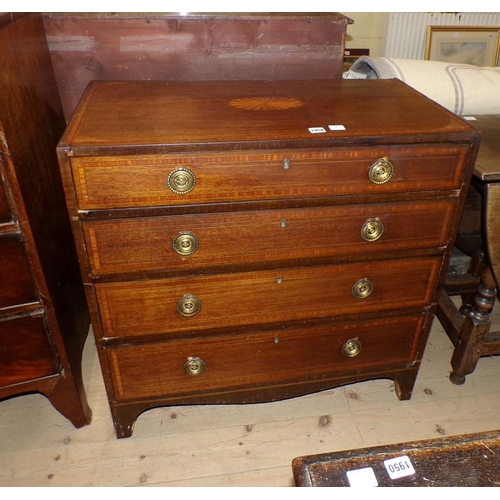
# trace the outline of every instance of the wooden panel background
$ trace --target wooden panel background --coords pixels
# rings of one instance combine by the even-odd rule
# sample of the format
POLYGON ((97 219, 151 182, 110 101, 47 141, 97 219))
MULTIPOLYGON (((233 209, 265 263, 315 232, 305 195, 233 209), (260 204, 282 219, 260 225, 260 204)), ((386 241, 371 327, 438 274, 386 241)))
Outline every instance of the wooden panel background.
POLYGON ((328 79, 341 78, 346 28, 353 21, 338 13, 317 13, 211 14, 197 15, 161 14, 148 15, 140 14, 80 14, 45 14, 44 21, 47 38, 66 118, 68 120, 88 83, 92 80, 173 80, 177 81, 210 80, 251 80, 328 79))

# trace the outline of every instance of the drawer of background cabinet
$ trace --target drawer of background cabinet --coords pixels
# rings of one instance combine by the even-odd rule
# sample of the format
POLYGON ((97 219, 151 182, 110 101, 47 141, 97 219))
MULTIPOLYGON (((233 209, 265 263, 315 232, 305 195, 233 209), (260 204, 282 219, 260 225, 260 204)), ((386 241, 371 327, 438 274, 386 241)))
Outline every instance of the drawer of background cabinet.
POLYGON ((232 390, 255 386, 263 387, 284 383, 299 383, 305 380, 319 380, 357 373, 368 373, 383 369, 397 369, 411 364, 418 357, 419 336, 427 316, 423 315, 400 317, 367 322, 323 325, 308 329, 283 329, 258 333, 221 336, 110 348, 107 350, 117 399, 122 400, 179 394, 209 393, 213 391, 232 390))
POLYGON ((408 308, 421 308, 431 303, 441 263, 441 257, 419 258, 377 261, 340 265, 302 267, 263 271, 181 277, 165 279, 96 284, 95 288, 105 337, 135 336, 169 332, 191 332, 210 329, 289 321, 408 308))
POLYGON ((71 165, 79 209, 87 209, 173 205, 282 199, 412 191, 435 189, 456 189, 460 187, 465 159, 469 149, 467 145, 422 145, 334 148, 319 151, 295 150, 214 153, 72 158, 71 165))
POLYGON ((0 176, 0 223, 4 223, 12 221, 12 216, 10 207, 7 198, 5 187, 2 182, 1 175, 0 176))
POLYGON ((163 217, 136 218, 87 222, 82 225, 91 269, 94 274, 109 274, 164 270, 191 270, 200 268, 305 259, 344 255, 357 256, 375 252, 441 247, 446 246, 457 199, 442 199, 401 203, 307 208, 282 210, 263 210, 248 212, 195 214, 163 217))
POLYGON ((38 302, 38 297, 30 273, 29 266, 20 234, 5 234, 0 237, 0 308, 9 307, 26 303, 38 302))
POLYGON ((9 318, 0 318, 0 387, 16 384, 40 378, 58 374, 59 370, 49 337, 44 315, 9 318))

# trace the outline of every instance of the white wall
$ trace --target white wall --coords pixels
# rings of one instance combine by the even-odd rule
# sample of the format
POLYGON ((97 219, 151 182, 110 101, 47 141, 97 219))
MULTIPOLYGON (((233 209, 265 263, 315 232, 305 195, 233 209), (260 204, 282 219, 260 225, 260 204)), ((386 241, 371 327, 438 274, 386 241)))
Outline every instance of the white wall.
POLYGON ((374 57, 383 56, 385 51, 385 41, 390 13, 370 12, 342 12, 342 14, 352 19, 355 23, 347 26, 346 48, 366 48, 370 49, 370 55, 374 57))
POLYGON ((500 26, 500 13, 496 12, 453 13, 407 12, 390 13, 386 12, 341 12, 353 20, 354 24, 347 26, 346 48, 370 48, 370 56, 377 57, 383 56, 397 58, 423 59, 425 52, 427 25, 440 26, 500 26))

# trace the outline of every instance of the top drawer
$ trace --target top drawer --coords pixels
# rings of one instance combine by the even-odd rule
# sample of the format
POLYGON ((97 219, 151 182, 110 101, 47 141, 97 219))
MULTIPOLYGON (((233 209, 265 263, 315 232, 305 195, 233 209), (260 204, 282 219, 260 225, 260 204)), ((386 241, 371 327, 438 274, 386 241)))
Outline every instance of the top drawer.
POLYGON ((424 145, 335 148, 316 150, 301 150, 247 151, 220 153, 172 154, 141 156, 92 157, 71 158, 71 163, 79 209, 95 209, 214 203, 350 195, 460 188, 464 163, 469 145, 424 145))

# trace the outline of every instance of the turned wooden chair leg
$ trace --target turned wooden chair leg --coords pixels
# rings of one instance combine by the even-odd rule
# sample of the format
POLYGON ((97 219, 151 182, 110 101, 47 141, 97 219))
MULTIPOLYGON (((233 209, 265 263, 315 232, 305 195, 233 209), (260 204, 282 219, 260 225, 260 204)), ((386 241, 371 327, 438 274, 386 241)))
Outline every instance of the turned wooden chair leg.
POLYGON ((457 385, 464 384, 466 375, 473 372, 481 355, 486 338, 490 330, 490 313, 494 304, 497 291, 496 284, 489 266, 486 266, 481 278, 481 283, 474 297, 474 303, 470 312, 465 316, 451 362, 453 370, 450 376, 450 381, 457 385))
MULTIPOLYGON (((468 270, 468 274, 478 279, 484 272, 487 266, 485 258, 485 253, 483 249, 479 249, 472 255, 468 270)), ((474 306, 474 300, 477 292, 472 293, 467 293, 461 294, 462 304, 459 310, 461 314, 465 316, 469 314, 472 310, 474 306)))

